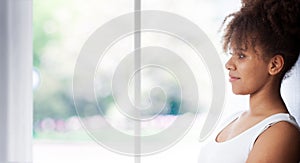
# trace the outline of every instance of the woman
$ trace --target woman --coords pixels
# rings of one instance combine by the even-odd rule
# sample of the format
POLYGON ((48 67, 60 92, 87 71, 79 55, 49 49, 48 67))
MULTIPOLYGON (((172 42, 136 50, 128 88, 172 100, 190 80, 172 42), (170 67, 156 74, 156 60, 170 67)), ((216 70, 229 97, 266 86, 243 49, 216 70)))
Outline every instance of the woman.
POLYGON ((243 1, 241 9, 237 12, 230 15, 224 19, 232 18, 225 29, 224 40, 224 50, 231 52, 231 57, 225 66, 229 71, 229 80, 232 85, 232 92, 239 95, 249 95, 249 101, 250 107, 247 111, 234 115, 225 122, 215 134, 208 140, 201 150, 199 158, 199 163, 274 163, 296 163, 300 162, 300 132, 299 127, 295 120, 290 114, 281 96, 280 91, 281 82, 294 65, 299 57, 300 47, 300 0, 250 0, 248 1, 243 1))

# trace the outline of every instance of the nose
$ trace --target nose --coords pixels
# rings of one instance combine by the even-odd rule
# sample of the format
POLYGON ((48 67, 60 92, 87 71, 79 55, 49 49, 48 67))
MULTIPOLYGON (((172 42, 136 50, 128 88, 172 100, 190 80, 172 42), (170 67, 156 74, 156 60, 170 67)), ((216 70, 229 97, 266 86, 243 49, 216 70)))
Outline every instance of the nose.
POLYGON ((226 63, 225 66, 227 70, 235 70, 236 68, 233 62, 232 56, 226 63))

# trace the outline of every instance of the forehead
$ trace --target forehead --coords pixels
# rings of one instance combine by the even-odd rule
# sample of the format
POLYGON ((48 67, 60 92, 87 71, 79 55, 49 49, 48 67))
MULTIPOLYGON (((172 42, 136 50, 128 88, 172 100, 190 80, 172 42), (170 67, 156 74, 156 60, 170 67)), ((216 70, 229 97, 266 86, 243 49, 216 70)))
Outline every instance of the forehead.
POLYGON ((244 50, 248 49, 249 43, 251 39, 250 40, 249 36, 247 37, 243 34, 242 33, 234 32, 232 35, 231 39, 230 40, 230 48, 233 49, 237 49, 244 50))
POLYGON ((260 53, 259 46, 256 41, 257 40, 255 36, 256 35, 240 35, 236 33, 238 32, 234 32, 231 38, 229 46, 229 50, 233 52, 249 52, 253 53, 258 54, 260 53))

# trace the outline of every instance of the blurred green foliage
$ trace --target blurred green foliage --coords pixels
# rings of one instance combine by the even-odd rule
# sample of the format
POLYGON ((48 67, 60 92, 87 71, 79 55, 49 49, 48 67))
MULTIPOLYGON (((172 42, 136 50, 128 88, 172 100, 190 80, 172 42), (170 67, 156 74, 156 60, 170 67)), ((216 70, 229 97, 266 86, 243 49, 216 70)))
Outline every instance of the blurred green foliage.
POLYGON ((38 87, 34 92, 34 123, 48 117, 56 119, 64 119, 76 114, 74 109, 72 96, 70 86, 72 82, 70 74, 69 76, 59 76, 48 67, 44 65, 48 60, 43 58, 49 44, 54 43, 59 45, 62 40, 62 36, 59 30, 60 26, 55 14, 58 8, 67 4, 69 0, 60 1, 58 0, 34 0, 33 3, 33 47, 33 66, 39 71, 40 77, 40 83, 38 87))
MULTIPOLYGON (((33 0, 33 33, 34 31, 33 42, 34 45, 33 50, 33 65, 38 70, 40 77, 40 84, 34 91, 34 122, 35 124, 49 117, 53 119, 66 119, 72 116, 80 115, 89 116, 102 114, 106 114, 107 111, 114 102, 111 94, 104 97, 100 97, 98 100, 102 112, 100 112, 83 99, 78 102, 77 110, 75 110, 72 91, 72 77, 78 51, 74 50, 76 46, 81 46, 84 41, 77 39, 78 35, 73 36, 75 31, 77 35, 79 30, 84 30, 77 26, 86 25, 85 19, 79 18, 86 11, 81 9, 81 5, 86 3, 85 1, 57 0, 33 0)), ((179 100, 175 96, 167 99, 168 111, 163 113, 175 115, 183 113, 179 111, 180 104, 179 100)), ((105 18, 106 14, 102 14, 103 18, 105 18)), ((95 18, 99 19, 99 15, 94 17, 97 17, 95 18)), ((106 12, 110 13, 110 9, 106 12)))
POLYGON ((56 22, 54 18, 53 17, 53 10, 59 5, 59 1, 54 1, 46 0, 44 1, 36 0, 34 1, 33 2, 33 33, 34 31, 33 42, 34 45, 33 50, 34 55, 33 58, 33 63, 35 67, 39 67, 40 65, 40 59, 42 52, 47 44, 51 41, 58 41, 60 40, 60 36, 58 32, 51 33, 47 33, 45 30, 45 23, 49 21, 56 22))

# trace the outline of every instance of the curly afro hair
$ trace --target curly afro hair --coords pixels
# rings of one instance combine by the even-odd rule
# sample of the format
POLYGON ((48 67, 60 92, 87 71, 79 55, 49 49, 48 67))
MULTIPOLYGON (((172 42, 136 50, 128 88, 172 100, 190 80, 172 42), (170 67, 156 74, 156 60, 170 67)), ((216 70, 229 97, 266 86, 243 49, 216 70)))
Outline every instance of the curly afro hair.
POLYGON ((300 47, 300 0, 242 0, 242 6, 240 10, 227 16, 224 21, 224 24, 229 18, 233 18, 228 23, 225 29, 223 39, 223 48, 226 53, 233 46, 241 50, 247 50, 250 46, 256 53, 255 47, 258 46, 263 54, 263 57, 272 57, 277 54, 279 54, 283 56, 285 62, 283 70, 283 75, 293 67, 299 57, 300 47))

